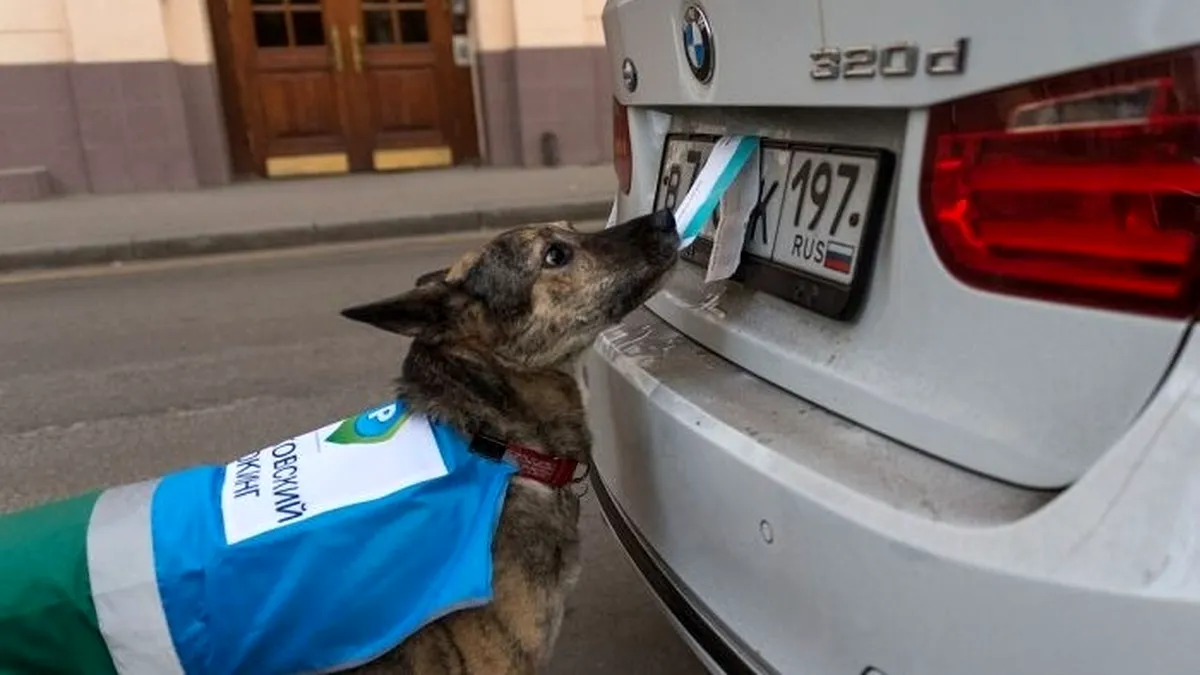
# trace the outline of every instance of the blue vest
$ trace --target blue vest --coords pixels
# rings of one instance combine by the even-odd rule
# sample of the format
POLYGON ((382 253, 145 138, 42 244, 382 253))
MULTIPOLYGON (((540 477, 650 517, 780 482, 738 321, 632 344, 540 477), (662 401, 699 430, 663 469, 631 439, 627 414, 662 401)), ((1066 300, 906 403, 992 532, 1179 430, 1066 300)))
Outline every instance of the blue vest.
POLYGON ((366 663, 388 652, 425 625, 456 610, 486 604, 492 599, 492 542, 514 465, 470 453, 468 440, 450 428, 432 423, 396 402, 249 455, 223 467, 200 467, 165 476, 154 492, 151 513, 154 565, 162 604, 176 652, 186 673, 251 673, 265 675, 342 671, 366 663))

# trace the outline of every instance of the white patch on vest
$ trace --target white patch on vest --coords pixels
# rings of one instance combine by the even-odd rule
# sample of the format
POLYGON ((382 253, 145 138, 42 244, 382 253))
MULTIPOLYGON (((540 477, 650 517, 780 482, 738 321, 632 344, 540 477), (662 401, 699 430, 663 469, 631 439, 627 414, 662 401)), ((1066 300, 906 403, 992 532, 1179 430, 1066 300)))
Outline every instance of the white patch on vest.
MULTIPOLYGON (((375 442, 332 443, 325 440, 343 424, 337 423, 242 457, 226 466, 221 493, 221 502, 226 542, 230 545, 338 509, 382 498, 414 485, 444 476, 448 473, 427 418, 413 415, 402 422, 391 438, 375 442)), ((388 414, 386 407, 371 415, 388 414)))

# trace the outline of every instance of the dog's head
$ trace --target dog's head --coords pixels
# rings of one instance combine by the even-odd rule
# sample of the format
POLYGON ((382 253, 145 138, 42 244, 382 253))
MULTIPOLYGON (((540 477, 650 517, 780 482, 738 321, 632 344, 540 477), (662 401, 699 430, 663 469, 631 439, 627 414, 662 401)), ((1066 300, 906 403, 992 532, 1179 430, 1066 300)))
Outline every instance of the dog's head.
POLYGON ((564 364, 586 349, 603 330, 617 323, 654 293, 677 259, 679 240, 670 211, 659 211, 599 232, 582 234, 566 223, 535 225, 508 231, 460 258, 452 267, 423 275, 413 289, 401 295, 343 310, 342 316, 429 343, 448 343, 492 356, 513 367, 542 368, 564 364))

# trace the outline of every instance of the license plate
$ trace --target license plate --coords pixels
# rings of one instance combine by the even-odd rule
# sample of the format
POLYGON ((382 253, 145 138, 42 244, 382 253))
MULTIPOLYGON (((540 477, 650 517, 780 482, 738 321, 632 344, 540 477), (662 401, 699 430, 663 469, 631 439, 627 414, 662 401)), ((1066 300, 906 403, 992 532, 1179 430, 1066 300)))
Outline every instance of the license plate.
MULTIPOLYGON (((858 303, 872 261, 883 191, 891 172, 891 155, 880 151, 839 148, 764 140, 760 156, 762 181, 756 214, 748 225, 742 264, 734 278, 830 316, 845 318, 858 303)), ((671 135, 665 147, 655 199, 656 208, 674 208, 691 187, 712 150, 716 136, 671 135)), ((684 258, 705 265, 720 218, 715 212, 700 237, 684 254, 684 258)))

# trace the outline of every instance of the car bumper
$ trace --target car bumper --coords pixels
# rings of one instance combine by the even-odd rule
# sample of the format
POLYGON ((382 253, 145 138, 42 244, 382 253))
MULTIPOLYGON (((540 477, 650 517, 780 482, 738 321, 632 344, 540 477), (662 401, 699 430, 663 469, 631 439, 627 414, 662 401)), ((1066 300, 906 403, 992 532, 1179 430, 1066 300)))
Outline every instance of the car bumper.
POLYGON ((586 361, 583 379, 595 441, 595 488, 612 529, 676 626, 713 672, 911 675, 1113 673, 1195 674, 1200 664, 1200 451, 1200 341, 1191 340, 1152 403, 1097 465, 1070 489, 1054 493, 1026 490, 965 472, 836 417, 742 371, 687 339, 647 310, 640 310, 602 337, 586 361))
POLYGON ((635 526, 621 510, 597 473, 591 473, 591 484, 606 522, 676 630, 711 672, 738 675, 768 672, 766 668, 753 665, 753 658, 737 645, 737 640, 726 631, 716 628, 718 621, 673 573, 648 545, 635 526))

